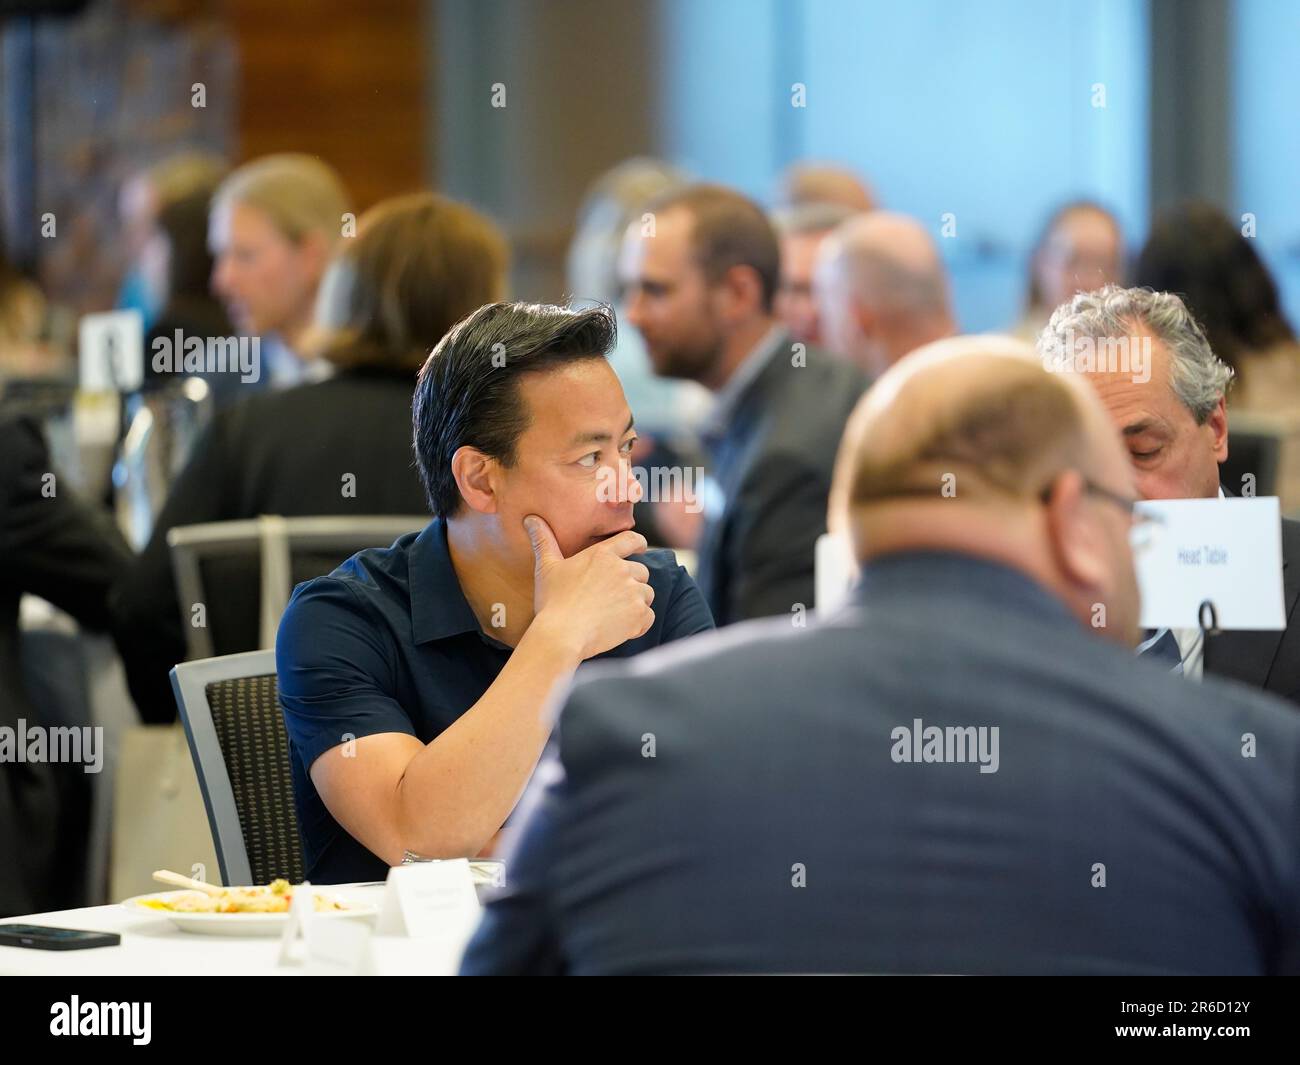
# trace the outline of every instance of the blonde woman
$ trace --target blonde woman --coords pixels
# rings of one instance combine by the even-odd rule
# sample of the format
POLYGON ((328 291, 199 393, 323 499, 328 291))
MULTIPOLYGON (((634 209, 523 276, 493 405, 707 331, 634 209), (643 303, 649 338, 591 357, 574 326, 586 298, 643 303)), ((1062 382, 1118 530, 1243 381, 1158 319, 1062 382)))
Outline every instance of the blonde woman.
POLYGON ((212 288, 240 333, 260 338, 270 384, 283 386, 320 376, 326 369, 320 362, 310 366, 302 346, 311 326, 318 288, 332 257, 351 224, 347 194, 336 172, 321 160, 305 154, 286 153, 262 157, 236 169, 220 184, 212 200, 209 222, 209 244, 214 257, 212 288))

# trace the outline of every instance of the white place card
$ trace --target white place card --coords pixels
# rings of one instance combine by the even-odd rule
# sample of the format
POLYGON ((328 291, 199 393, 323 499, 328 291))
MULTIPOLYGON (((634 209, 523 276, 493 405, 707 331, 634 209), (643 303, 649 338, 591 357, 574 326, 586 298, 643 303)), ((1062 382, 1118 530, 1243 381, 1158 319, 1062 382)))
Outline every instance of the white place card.
POLYGON ((356 918, 326 918, 311 920, 307 937, 308 952, 304 972, 308 975, 376 975, 378 971, 372 947, 373 931, 366 922, 356 918))
POLYGON ((140 388, 144 378, 144 351, 143 322, 139 312, 127 310, 83 315, 79 323, 78 352, 80 390, 87 392, 131 392, 140 388))
POLYGON ((1150 542, 1133 553, 1142 597, 1141 624, 1146 629, 1198 627, 1202 614, 1201 603, 1211 602, 1219 629, 1272 630, 1285 628, 1279 500, 1275 497, 1223 498, 1142 501, 1137 509, 1158 519, 1151 531, 1150 542))
POLYGON ((281 936, 277 967, 298 967, 304 975, 374 975, 378 971, 372 947, 373 932, 368 923, 362 920, 336 917, 321 918, 315 910, 315 891, 310 883, 305 881, 294 888, 287 921, 281 936))
POLYGON ((837 608, 850 598, 853 584, 859 572, 849 536, 826 533, 819 537, 815 545, 815 607, 819 614, 825 614, 837 608))
POLYGON ((415 938, 436 935, 478 919, 481 909, 475 890, 469 862, 463 859, 425 862, 395 867, 389 871, 376 929, 377 934, 405 936, 415 938))
POLYGON ((299 945, 307 944, 314 911, 314 897, 310 882, 305 881, 294 889, 288 912, 288 919, 281 935, 278 965, 301 965, 305 959, 307 948, 299 945))

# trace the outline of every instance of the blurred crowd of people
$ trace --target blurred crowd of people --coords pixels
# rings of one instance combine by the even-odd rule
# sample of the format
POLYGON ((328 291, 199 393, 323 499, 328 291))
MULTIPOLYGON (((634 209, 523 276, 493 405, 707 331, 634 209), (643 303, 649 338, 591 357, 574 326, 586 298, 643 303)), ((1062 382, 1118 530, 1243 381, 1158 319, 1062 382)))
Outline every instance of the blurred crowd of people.
MULTIPOLYGON (((630 159, 594 181, 580 206, 566 267, 570 317, 506 301, 509 239, 479 210, 430 191, 394 197, 355 215, 344 181, 321 159, 277 154, 231 168, 221 159, 187 153, 144 170, 124 182, 119 205, 128 260, 118 304, 142 316, 146 398, 199 400, 198 431, 166 456, 167 484, 150 499, 151 529, 138 543, 113 526, 110 484, 49 492, 46 474, 56 473, 30 385, 76 383, 70 324, 34 281, 0 258, 0 676, 5 725, 44 717, 20 681, 19 599, 35 594, 113 638, 143 722, 176 720, 169 670, 185 658, 195 604, 180 601, 167 535, 182 526, 271 515, 450 515, 437 510, 429 465, 467 417, 486 435, 507 431, 475 406, 487 385, 469 375, 438 396, 430 351, 468 359, 487 338, 500 337, 502 368, 519 356, 510 337, 547 337, 558 363, 611 313, 607 353, 636 428, 620 461, 647 470, 703 471, 677 492, 635 491, 609 505, 634 509, 638 547, 671 549, 693 560, 690 607, 673 571, 650 566, 649 585, 676 630, 629 633, 653 644, 732 624, 813 609, 816 553, 834 494, 889 615, 869 615, 855 638, 872 654, 851 681, 819 687, 855 655, 841 631, 800 659, 768 629, 723 664, 663 658, 664 672, 626 697, 669 709, 711 700, 726 726, 745 732, 745 699, 797 700, 796 676, 830 706, 868 690, 930 715, 954 694, 928 705, 900 699, 892 677, 926 672, 918 643, 932 635, 939 653, 974 659, 960 625, 980 627, 979 602, 1020 604, 1050 630, 1066 613, 1006 575, 955 567, 942 588, 918 572, 869 566, 887 543, 940 552, 982 538, 982 553, 1027 571, 1081 617, 1089 594, 1125 601, 1116 529, 1088 527, 1102 548, 1022 517, 1001 521, 920 499, 896 512, 877 503, 977 449, 989 462, 968 472, 994 500, 1039 488, 1055 522, 1068 523, 1093 487, 1130 506, 1138 494, 1214 495, 1227 452, 1228 424, 1278 438, 1282 510, 1300 509, 1300 349, 1255 242, 1217 206, 1192 202, 1158 216, 1136 254, 1115 216, 1095 201, 1070 201, 1051 214, 1029 256, 1023 311, 1002 339, 964 348, 944 257, 929 225, 882 205, 861 177, 839 166, 803 163, 781 176, 769 206, 653 159, 630 159), (1162 345, 1168 437, 1150 444, 1121 424, 1115 393, 1036 379, 1016 361, 1040 338, 1115 335, 1115 329, 1150 335, 1162 345), (256 338, 261 363, 254 380, 208 365, 195 375, 159 369, 151 354, 181 338, 256 338), (1151 474, 1152 455, 1181 448, 1191 458, 1151 474), (726 670, 750 691, 740 702, 726 693, 726 670), (887 407, 875 382, 893 383, 899 406, 887 407), (915 605, 919 587, 952 612, 915 605), (961 598, 952 581, 984 596, 961 598)), ((70 806, 85 801, 71 769, 27 764, 0 775, 0 914, 49 909, 68 870, 70 806)), ((517 907, 493 910, 470 964, 483 969, 621 965, 620 958, 564 956, 548 919, 575 900, 550 896, 545 867, 525 863, 517 907)), ((1234 673, 1242 659, 1170 632, 1180 668, 1231 675, 1294 700, 1290 678, 1234 673)), ((365 842, 399 836, 363 825, 372 815, 312 771, 311 810, 365 842)), ((1046 708, 1057 683, 1048 675, 1016 678, 1010 641, 992 659, 1006 689, 974 703, 1046 708)), ((1116 707, 1135 738, 1144 699, 1172 737, 1166 697, 1145 674, 1124 691, 1092 690, 1089 705, 1116 707)), ((593 786, 581 763, 566 763, 575 794, 541 796, 533 863, 556 847, 556 826, 593 786)), ((761 903, 740 906, 734 939, 703 960, 668 952, 673 966, 762 967, 743 937, 764 918, 761 903)), ((547 738, 538 732, 484 792, 484 808, 510 810, 547 738)), ((559 528, 499 546, 501 572, 572 556, 559 528)), ((256 648, 255 609, 246 602, 213 622, 219 655, 256 648)), ((755 776, 787 739, 770 714, 733 756, 755 776)), ((671 817, 715 804, 723 821, 744 816, 688 773, 671 817)), ((574 735, 612 735, 594 685, 575 696, 574 735)), ((1284 747, 1295 731, 1245 696, 1220 696, 1284 747)), ((759 803, 777 841, 797 831, 775 790, 759 803)), ((1200 724, 1148 758, 1222 741, 1216 726, 1200 724)), ((1007 821, 1043 781, 1027 774, 997 797, 1007 821)), ((316 630, 299 623, 288 651, 295 671, 312 659, 316 630)), ((328 697, 304 682, 289 717, 310 717, 328 697)), ((1100 650, 1079 656, 1079 672, 1102 676, 1118 662, 1100 650)), ((470 854, 487 844, 505 817, 478 815, 470 854)), ((620 414, 608 383, 572 381, 570 399, 599 394, 620 414)), ((117 447, 119 490, 132 428, 126 396, 117 447)), ((666 924, 678 911, 670 894, 641 901, 666 924)), ((1128 918, 1110 931, 1117 957, 1138 933, 1128 918)), ((366 579, 414 581, 388 557, 366 579)), ((890 806, 890 788, 873 784, 859 795, 863 806, 890 806)), ((818 957, 794 945, 777 961, 816 967, 818 957)), ((1276 671, 1293 660, 1289 631, 1271 661, 1276 671)), ((1132 602, 1129 630, 1117 622, 1115 642, 1139 642, 1132 602)), ((641 810, 642 821, 604 825, 609 840, 657 815, 641 810)), ((879 921, 908 927, 896 896, 879 921)), ((778 879, 794 859, 766 844, 778 879)), ((856 858, 875 869, 889 858, 867 845, 856 858)), ((1286 801, 1261 784, 1260 808, 1272 811, 1286 801)), ((222 580, 256 588, 256 576, 235 568, 222 580)), ((800 771, 835 782, 811 753, 800 771)), ((704 840, 723 854, 728 842, 719 823, 704 840)), ((1110 757, 1113 734, 1079 757, 1110 757)), ((931 949, 918 964, 941 968, 952 959, 931 949)), ((470 549, 444 530, 451 561, 470 549)), ((318 875, 329 876, 329 843, 320 843, 318 875)), ((1040 651, 1064 655, 1064 628, 1040 651)), ((613 865, 617 855, 596 845, 591 862, 613 865)), ((612 537, 630 532, 612 518, 597 528, 612 537)), ((606 933, 628 914, 600 913, 606 933)), ((961 806, 960 788, 943 796, 949 812, 961 806)), ((1198 967, 1190 948, 1169 964, 1198 967)), ((1062 817, 1083 808, 1058 794, 1062 817)), ((816 938, 803 917, 789 934, 816 938)), ((1023 617, 1006 625, 1033 642, 1023 617)), ((1158 944, 1137 962, 1158 967, 1158 944)), ((943 921, 917 934, 940 939, 943 921)))

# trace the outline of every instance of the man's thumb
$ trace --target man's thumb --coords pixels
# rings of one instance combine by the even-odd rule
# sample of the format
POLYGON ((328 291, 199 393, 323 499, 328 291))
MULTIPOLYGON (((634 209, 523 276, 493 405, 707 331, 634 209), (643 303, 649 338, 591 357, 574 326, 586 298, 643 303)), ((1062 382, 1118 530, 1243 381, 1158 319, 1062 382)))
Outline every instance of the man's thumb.
POLYGON ((523 523, 530 540, 537 568, 540 569, 543 565, 562 560, 563 556, 553 533, 546 521, 539 516, 530 514, 525 517, 523 523))

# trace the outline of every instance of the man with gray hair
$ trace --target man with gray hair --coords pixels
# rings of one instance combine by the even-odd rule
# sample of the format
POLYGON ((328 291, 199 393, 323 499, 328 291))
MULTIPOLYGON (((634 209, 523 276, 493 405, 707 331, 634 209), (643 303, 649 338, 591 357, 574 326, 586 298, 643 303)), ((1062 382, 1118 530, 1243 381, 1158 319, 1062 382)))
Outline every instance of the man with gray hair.
POLYGON ((816 266, 814 283, 823 342, 830 350, 854 363, 874 379, 909 352, 925 344, 952 335, 955 328, 944 265, 931 236, 918 221, 900 214, 874 212, 846 221, 821 245, 816 266))
MULTIPOLYGON (((1220 479, 1220 465, 1228 459, 1228 426, 1225 397, 1234 372, 1213 353, 1204 332, 1180 298, 1170 293, 1109 285, 1095 291, 1078 294, 1055 310, 1038 340, 1038 350, 1047 368, 1082 373, 1095 389, 1126 445, 1139 493, 1146 499, 1211 498, 1228 494, 1220 479)), ((1300 597, 1300 523, 1282 520, 1283 580, 1288 629, 1280 631, 1229 631, 1203 638, 1199 629, 1159 630, 1142 643, 1143 653, 1167 660, 1173 670, 1195 679, 1207 671, 1234 678, 1300 702, 1300 626, 1292 627, 1300 597)))
POLYGON ((820 325, 813 290, 813 273, 818 252, 826 239, 838 226, 859 213, 846 205, 831 203, 806 203, 776 210, 771 217, 780 241, 780 283, 776 298, 776 314, 785 324, 794 340, 814 344, 822 343, 820 325))

